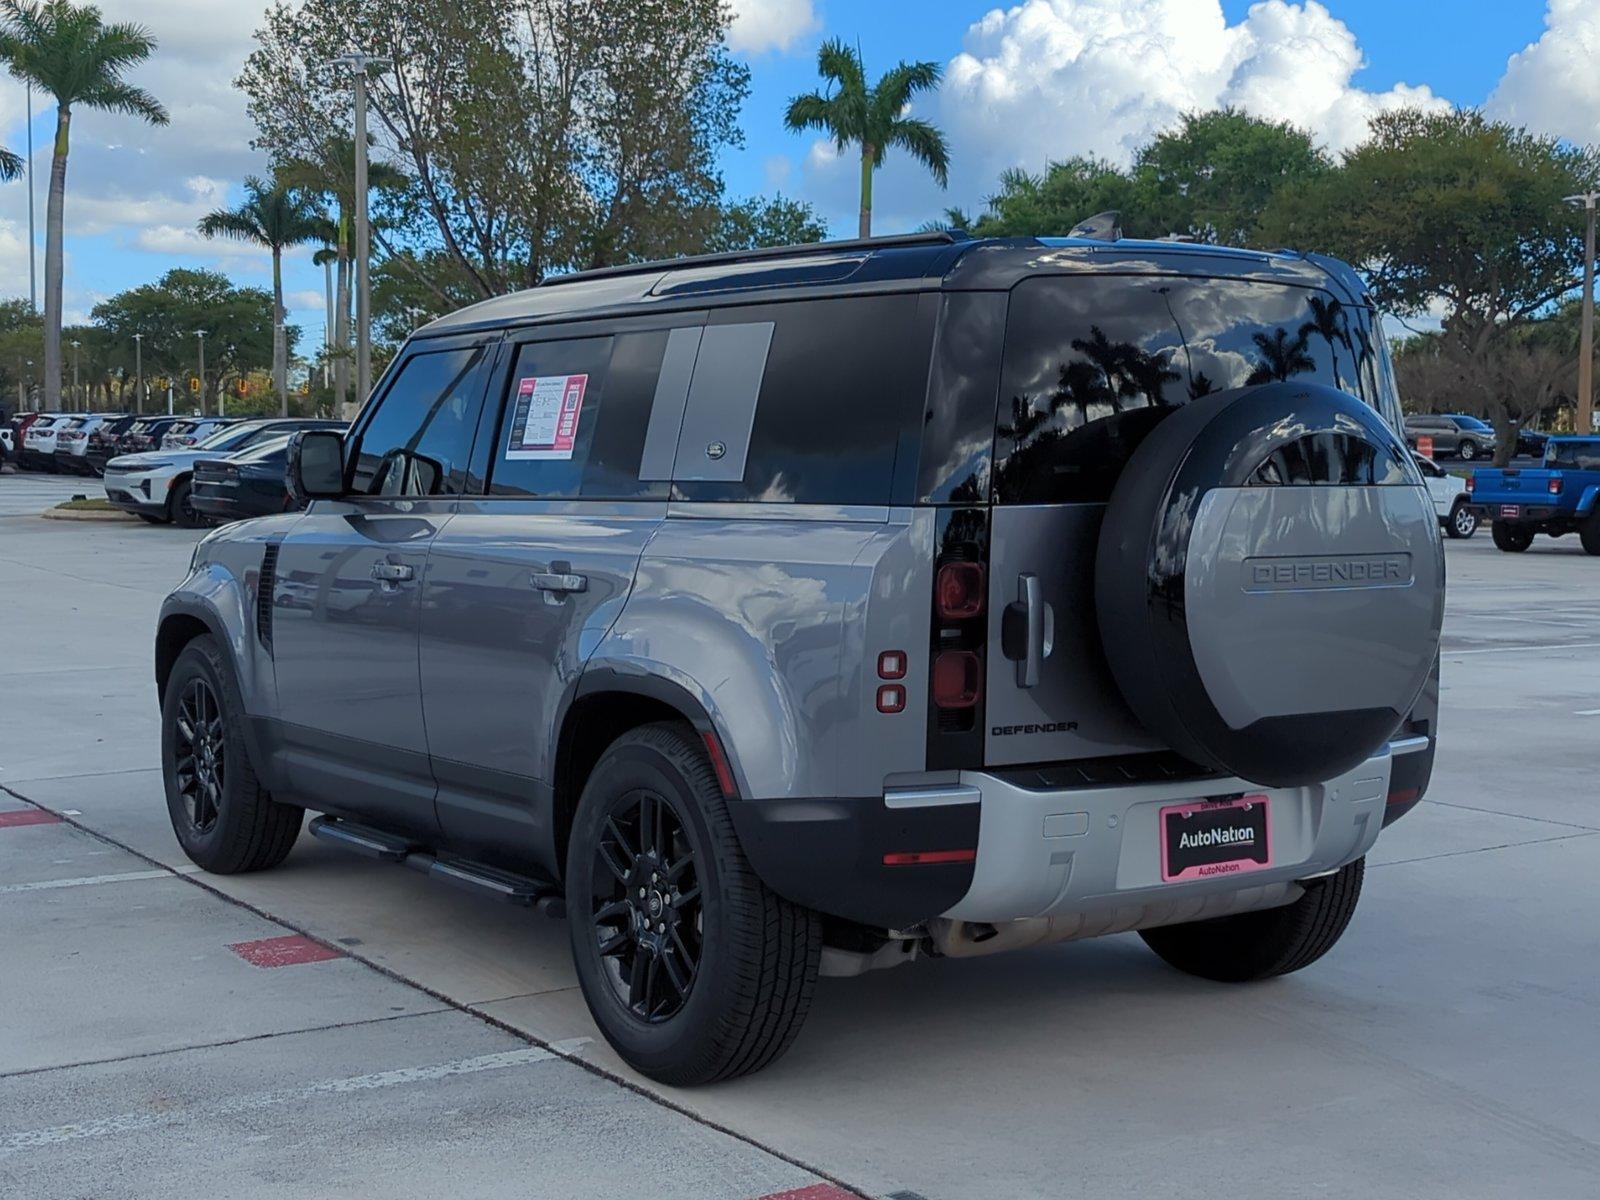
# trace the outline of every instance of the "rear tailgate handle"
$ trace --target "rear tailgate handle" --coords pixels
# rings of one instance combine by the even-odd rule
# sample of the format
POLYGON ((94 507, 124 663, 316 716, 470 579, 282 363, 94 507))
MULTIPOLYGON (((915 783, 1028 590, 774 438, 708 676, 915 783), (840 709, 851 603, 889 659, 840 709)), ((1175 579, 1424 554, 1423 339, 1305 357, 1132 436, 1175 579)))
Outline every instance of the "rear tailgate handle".
POLYGON ((1054 633, 1053 608, 1042 599, 1042 585, 1038 576, 1026 573, 1018 575, 1018 599, 1006 607, 1002 616, 1002 653, 1016 662, 1016 682, 1019 687, 1032 688, 1039 684, 1043 661, 1053 651, 1054 633))

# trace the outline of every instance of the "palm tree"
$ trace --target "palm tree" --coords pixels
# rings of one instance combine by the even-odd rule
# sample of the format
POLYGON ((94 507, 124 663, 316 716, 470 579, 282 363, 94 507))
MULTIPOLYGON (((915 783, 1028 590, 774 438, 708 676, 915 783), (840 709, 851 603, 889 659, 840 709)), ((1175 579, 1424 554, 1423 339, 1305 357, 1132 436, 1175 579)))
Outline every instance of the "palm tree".
POLYGON ((25 165, 22 157, 5 149, 0 146, 0 181, 8 181, 14 179, 23 172, 25 165))
POLYGON ((949 155, 942 131, 930 123, 903 115, 914 95, 938 86, 943 70, 936 62, 899 63, 869 89, 859 50, 850 48, 840 39, 825 42, 818 51, 818 71, 829 83, 826 94, 811 92, 792 98, 785 117, 785 126, 794 133, 814 128, 830 134, 841 153, 855 143, 860 145, 860 237, 871 236, 872 178, 891 145, 907 151, 931 172, 941 187, 947 186, 949 155))
POLYGON ((273 376, 282 415, 288 416, 287 359, 282 279, 282 252, 287 248, 317 239, 327 220, 312 196, 279 180, 268 182, 252 176, 245 181, 246 200, 236 208, 213 211, 200 220, 198 228, 205 237, 228 237, 266 247, 272 254, 274 298, 273 376))
POLYGON ((1354 353, 1344 308, 1337 298, 1326 299, 1313 295, 1307 301, 1312 313, 1312 318, 1301 325, 1298 332, 1305 337, 1315 333, 1328 344, 1333 362, 1334 376, 1338 377, 1337 345, 1341 343, 1354 353))
POLYGON ((0 56, 15 77, 30 82, 56 98, 57 120, 46 220, 44 363, 44 407, 53 411, 60 408, 62 365, 61 336, 62 311, 64 199, 72 112, 78 106, 133 115, 155 126, 167 124, 167 113, 152 95, 123 81, 123 72, 149 58, 157 42, 145 27, 130 23, 104 24, 99 8, 89 5, 78 7, 66 0, 0 0, 0 56))
MULTIPOLYGON (((278 165, 277 178, 288 184, 331 200, 336 210, 331 238, 322 238, 333 250, 336 275, 335 325, 330 339, 335 353, 335 411, 341 411, 349 388, 350 356, 351 242, 355 194, 355 138, 335 133, 320 143, 310 155, 290 159, 278 165)), ((388 163, 368 160, 368 187, 379 190, 403 188, 408 180, 404 173, 388 163)))
POLYGON ((1252 386, 1277 381, 1286 381, 1297 375, 1315 371, 1317 362, 1307 353, 1308 332, 1302 328, 1291 340, 1286 328, 1275 328, 1271 337, 1262 332, 1252 333, 1252 339, 1261 357, 1254 369, 1245 381, 1252 386))

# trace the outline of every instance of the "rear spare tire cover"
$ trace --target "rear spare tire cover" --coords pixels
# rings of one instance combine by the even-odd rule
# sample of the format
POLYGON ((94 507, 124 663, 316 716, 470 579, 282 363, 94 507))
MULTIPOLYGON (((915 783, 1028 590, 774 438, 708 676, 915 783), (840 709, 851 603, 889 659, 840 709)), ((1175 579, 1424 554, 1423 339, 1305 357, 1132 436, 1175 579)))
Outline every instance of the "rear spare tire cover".
POLYGON ((1315 384, 1274 383, 1204 396, 1177 410, 1152 431, 1129 460, 1107 505, 1098 546, 1095 587, 1098 622, 1111 672, 1135 716, 1193 762, 1267 786, 1297 786, 1331 778, 1355 766, 1385 744, 1415 703, 1435 662, 1443 611, 1444 562, 1441 534, 1425 485, 1403 443, 1371 408, 1341 391, 1315 384))

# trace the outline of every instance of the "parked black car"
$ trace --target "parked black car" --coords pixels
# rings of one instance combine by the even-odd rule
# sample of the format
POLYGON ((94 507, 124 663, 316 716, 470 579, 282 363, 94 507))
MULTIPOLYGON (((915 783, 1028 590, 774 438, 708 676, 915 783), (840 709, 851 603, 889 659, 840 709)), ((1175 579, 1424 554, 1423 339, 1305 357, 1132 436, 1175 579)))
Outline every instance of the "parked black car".
POLYGON ((293 506, 286 482, 288 435, 258 444, 227 458, 199 460, 194 464, 191 501, 195 509, 218 522, 236 520, 285 511, 293 506))
MULTIPOLYGON (((122 435, 110 457, 151 451, 159 448, 165 432, 176 423, 188 419, 183 417, 162 415, 158 416, 141 417, 122 435)), ((103 461, 99 473, 103 474, 103 461)))
POLYGON ((106 420, 88 434, 86 450, 80 461, 85 468, 96 477, 103 476, 105 462, 121 452, 118 448, 122 439, 142 418, 136 415, 123 415, 106 420))

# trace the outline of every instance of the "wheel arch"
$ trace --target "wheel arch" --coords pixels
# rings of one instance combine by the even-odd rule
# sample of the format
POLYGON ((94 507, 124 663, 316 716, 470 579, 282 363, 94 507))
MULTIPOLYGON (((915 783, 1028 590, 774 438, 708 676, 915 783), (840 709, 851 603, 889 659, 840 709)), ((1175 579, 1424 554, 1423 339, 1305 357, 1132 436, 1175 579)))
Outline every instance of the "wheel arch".
POLYGON ((655 674, 625 672, 609 666, 586 668, 561 719, 557 732, 552 787, 552 829, 557 870, 564 872, 566 853, 575 812, 587 779, 607 747, 630 730, 660 721, 681 721, 691 726, 697 735, 712 742, 725 759, 735 795, 741 794, 742 776, 728 744, 703 704, 683 685, 655 674))

